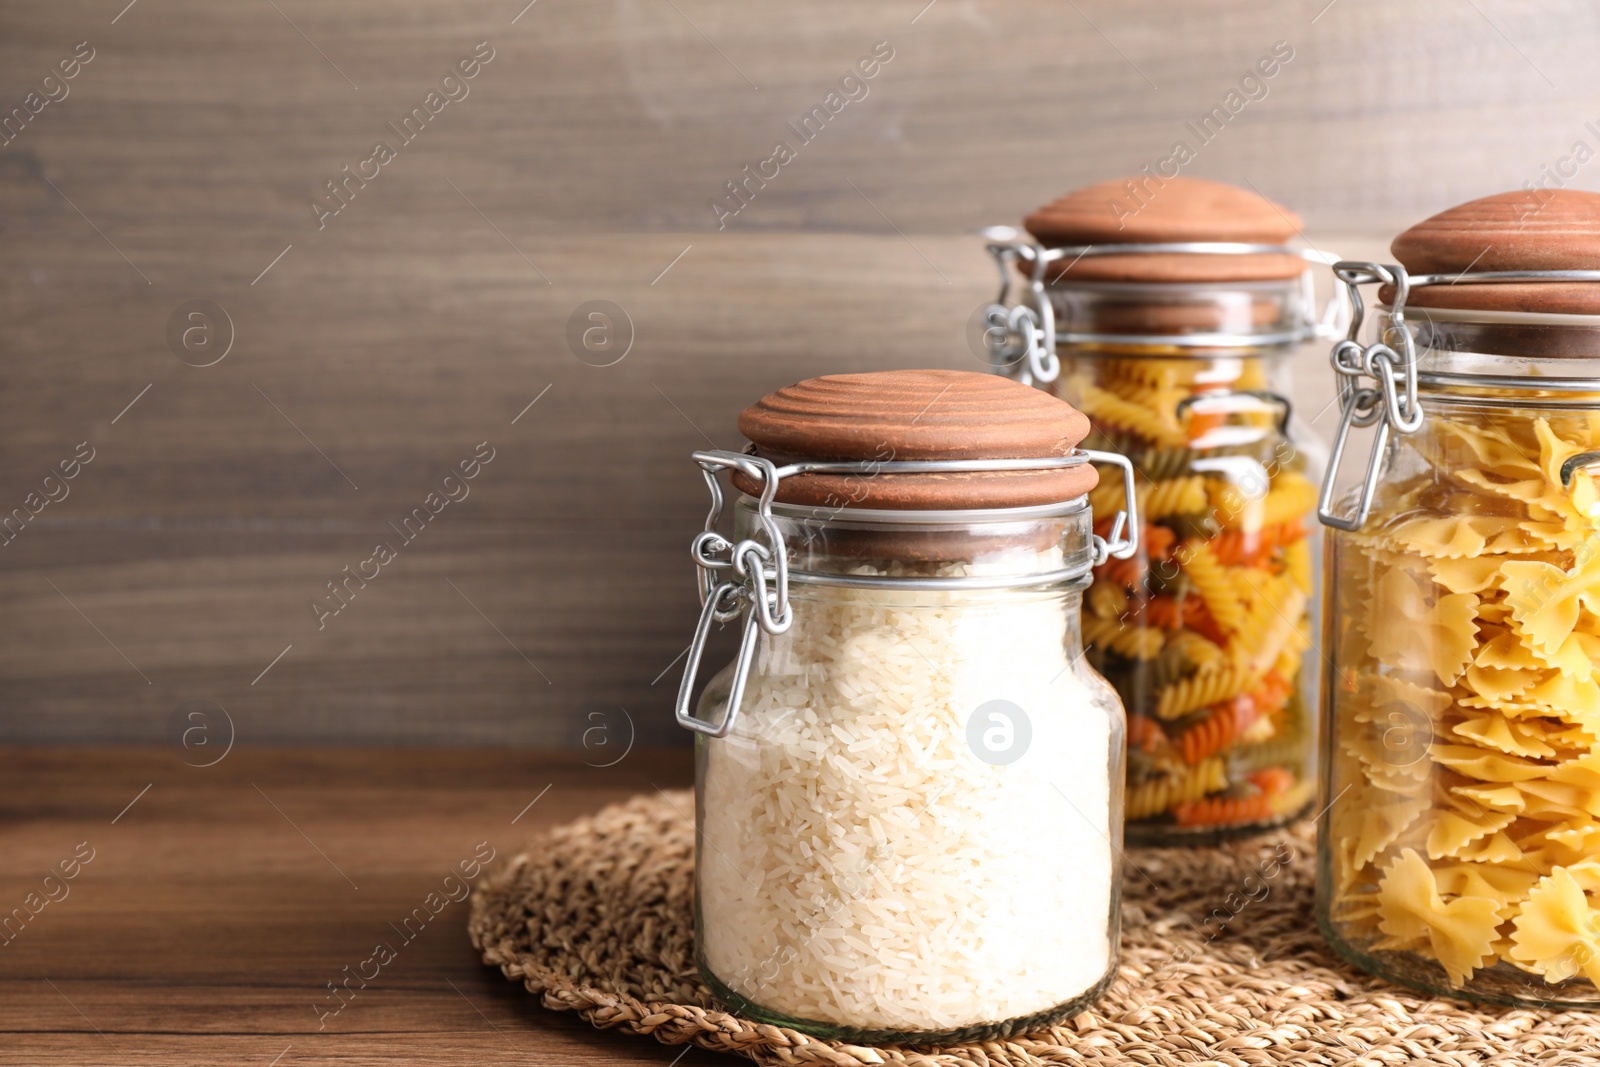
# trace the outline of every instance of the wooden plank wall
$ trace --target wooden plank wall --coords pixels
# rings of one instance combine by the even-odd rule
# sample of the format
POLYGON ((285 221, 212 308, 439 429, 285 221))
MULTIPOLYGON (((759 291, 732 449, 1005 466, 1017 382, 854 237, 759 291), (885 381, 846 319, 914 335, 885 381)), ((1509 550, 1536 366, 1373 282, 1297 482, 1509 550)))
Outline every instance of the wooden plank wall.
MULTIPOLYGON (((0 110, 45 103, 0 149, 0 512, 19 506, 84 442, 94 457, 0 552, 0 741, 179 741, 195 708, 225 708, 241 741, 468 744, 678 743, 669 701, 695 608, 685 546, 705 507, 686 453, 707 443, 736 446, 735 413, 766 390, 818 372, 918 365, 974 367, 963 325, 993 284, 973 228, 1010 220, 1071 187, 1156 162, 1280 40, 1294 55, 1187 170, 1255 186, 1303 213, 1313 243, 1378 255, 1386 233, 1458 200, 1538 180, 1581 140, 1598 147, 1591 61, 1599 12, 1591 4, 1220 0, 1150 3, 936 0, 746 4, 715 0, 330 0, 135 0, 0 4, 0 110), (623 306, 635 335, 625 359, 604 368, 578 360, 565 341, 569 315, 591 299, 623 306), (224 308, 235 337, 224 359, 202 368, 175 357, 168 320, 197 299, 224 308), (392 531, 482 441, 494 457, 413 543, 392 531), (396 558, 321 629, 309 603, 382 540, 400 544, 396 558), (795 155, 722 229, 711 201, 784 138, 795 155), (889 58, 810 142, 788 130, 876 48, 889 58), (382 138, 393 153, 333 216, 311 207, 329 180, 362 167, 382 138), (433 93, 452 96, 408 143, 391 130, 433 93), (70 82, 43 80, 89 42, 70 82), (474 78, 443 81, 465 59, 474 78)), ((1321 356, 1306 356, 1301 403, 1319 406, 1329 394, 1321 356)), ((1600 163, 1562 180, 1593 186, 1600 163)))

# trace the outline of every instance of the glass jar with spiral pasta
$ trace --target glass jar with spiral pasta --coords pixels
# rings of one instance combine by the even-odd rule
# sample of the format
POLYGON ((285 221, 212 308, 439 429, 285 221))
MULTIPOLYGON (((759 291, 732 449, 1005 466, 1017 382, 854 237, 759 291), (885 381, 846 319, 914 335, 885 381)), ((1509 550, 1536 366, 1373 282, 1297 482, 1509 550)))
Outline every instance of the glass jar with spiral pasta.
POLYGON ((1097 477, 1077 443, 1088 424, 1064 402, 991 375, 943 370, 830 376, 786 387, 745 411, 739 427, 755 444, 744 453, 696 453, 718 499, 716 472, 730 469, 737 496, 731 539, 715 532, 715 516, 694 545, 706 578, 703 620, 679 694, 679 721, 697 732, 696 951, 700 973, 718 1000, 750 1018, 836 1039, 873 1043, 996 1039, 1048 1025, 1081 1011, 1110 983, 1117 957, 1124 719, 1116 695, 1082 657, 1077 612, 1096 557, 1124 547, 1096 539, 1086 493, 1097 477), (744 625, 742 653, 690 704, 706 628, 719 617, 744 625))
POLYGON ((1413 987, 1490 1002, 1547 1007, 1600 1008, 1600 545, 1600 196, 1584 192, 1505 193, 1464 204, 1418 224, 1393 242, 1396 264, 1340 264, 1337 270, 1351 287, 1377 282, 1376 329, 1336 348, 1345 426, 1375 423, 1380 437, 1370 456, 1346 441, 1341 463, 1356 486, 1338 493, 1330 471, 1326 697, 1329 712, 1319 853, 1317 921, 1340 954, 1365 969, 1413 987))
MULTIPOLYGON (((1306 812, 1313 797, 1317 667, 1312 620, 1320 567, 1314 513, 1324 449, 1297 429, 1291 413, 1291 358, 1318 332, 1308 260, 1285 245, 1299 226, 1289 211, 1249 191, 1206 181, 1129 179, 1082 188, 1029 216, 1025 224, 1039 245, 1000 250, 1030 279, 1032 307, 1052 321, 1055 361, 1034 362, 1032 377, 1088 414, 1094 427, 1086 443, 1125 454, 1137 469, 1141 551, 1131 559, 1105 561, 1086 597, 1083 631, 1092 662, 1115 686, 1129 712, 1126 833, 1138 843, 1200 843, 1283 824, 1306 812)), ((1102 516, 1117 488, 1104 480, 1090 497, 1102 516)))

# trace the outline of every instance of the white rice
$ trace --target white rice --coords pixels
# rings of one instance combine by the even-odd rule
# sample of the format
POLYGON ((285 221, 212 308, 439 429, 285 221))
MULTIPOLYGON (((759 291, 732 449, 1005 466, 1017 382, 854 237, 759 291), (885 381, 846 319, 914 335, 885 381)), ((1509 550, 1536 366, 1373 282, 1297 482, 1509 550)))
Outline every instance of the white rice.
POLYGON ((790 1017, 867 1030, 937 1031, 1028 1016, 1079 997, 1104 977, 1113 960, 1110 735, 1110 687, 1071 662, 1063 646, 1070 599, 1035 593, 923 593, 797 588, 791 632, 764 642, 734 735, 706 743, 699 875, 705 962, 720 981, 755 1005, 790 1017), (1021 759, 1002 767, 983 763, 967 745, 967 720, 977 706, 996 699, 1013 701, 1029 716, 1033 740, 1021 759))

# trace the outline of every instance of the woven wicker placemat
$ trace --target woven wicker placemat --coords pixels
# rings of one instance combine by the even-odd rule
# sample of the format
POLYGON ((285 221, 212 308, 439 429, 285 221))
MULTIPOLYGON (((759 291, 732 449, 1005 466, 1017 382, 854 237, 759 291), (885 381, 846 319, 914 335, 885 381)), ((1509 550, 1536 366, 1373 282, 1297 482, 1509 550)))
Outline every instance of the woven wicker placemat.
POLYGON ((1121 965, 1115 983, 1098 1004, 1069 1023, 1012 1040, 931 1048, 849 1046, 746 1020, 718 1009, 695 971, 692 927, 693 799, 684 791, 641 796, 549 832, 488 877, 472 897, 470 936, 485 960, 541 998, 547 1008, 577 1012, 594 1025, 746 1056, 762 1064, 914 1064, 944 1067, 1019 1067, 1038 1064, 1350 1064, 1559 1065, 1600 1063, 1600 1014, 1481 1008, 1419 996, 1370 978, 1340 961, 1319 936, 1313 918, 1314 841, 1310 824, 1210 849, 1130 849, 1125 869, 1121 965))

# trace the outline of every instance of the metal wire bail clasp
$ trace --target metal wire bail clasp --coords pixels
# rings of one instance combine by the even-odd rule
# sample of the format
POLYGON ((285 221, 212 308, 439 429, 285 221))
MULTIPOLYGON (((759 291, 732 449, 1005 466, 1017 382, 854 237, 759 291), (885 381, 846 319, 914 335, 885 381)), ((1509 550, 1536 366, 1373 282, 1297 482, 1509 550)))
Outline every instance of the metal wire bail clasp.
POLYGON ((788 563, 785 542, 770 512, 780 477, 770 460, 741 453, 717 450, 693 453, 713 499, 703 531, 694 538, 690 552, 696 564, 702 611, 690 646, 675 706, 675 718, 680 725, 711 737, 725 738, 734 726, 753 659, 758 631, 776 636, 788 630, 794 618, 788 597, 788 563), (712 623, 728 623, 743 614, 744 624, 726 709, 719 721, 711 722, 694 717, 690 703, 712 623), (724 504, 719 476, 723 470, 736 470, 762 486, 756 510, 763 540, 745 539, 733 544, 717 531, 724 504))
POLYGON ((1107 537, 1093 536, 1094 565, 1098 567, 1110 558, 1129 559, 1138 551, 1141 525, 1135 479, 1135 469, 1131 460, 1121 454, 1084 449, 1083 453, 1093 462, 1120 467, 1122 474, 1125 499, 1124 510, 1118 512, 1113 521, 1107 537))
POLYGON ((1056 349, 1056 334, 1054 310, 1043 281, 1046 264, 1059 256, 1038 245, 1014 239, 989 243, 987 249, 996 262, 1000 276, 1000 288, 996 301, 983 309, 984 343, 995 372, 1015 379, 1024 384, 1047 384, 1056 380, 1060 372, 1060 361, 1056 349), (1019 261, 1031 263, 1030 277, 1024 294, 1015 306, 1007 306, 1013 280, 1012 267, 1019 261))
POLYGON ((1338 380, 1341 418, 1318 501, 1318 517, 1325 525, 1347 531, 1359 530, 1370 513, 1391 432, 1410 435, 1422 426, 1423 414, 1417 393, 1417 359, 1413 339, 1405 321, 1404 306, 1411 286, 1406 270, 1397 264, 1343 261, 1334 264, 1334 274, 1346 287, 1352 311, 1348 335, 1334 346, 1329 357, 1338 380), (1332 507, 1336 481, 1351 428, 1375 425, 1377 429, 1355 515, 1338 515, 1332 507), (1359 286, 1373 283, 1392 286, 1395 291, 1389 314, 1392 329, 1399 339, 1398 351, 1381 338, 1363 349, 1357 339, 1365 316, 1359 286), (1362 378, 1372 379, 1372 385, 1364 384, 1362 378))

